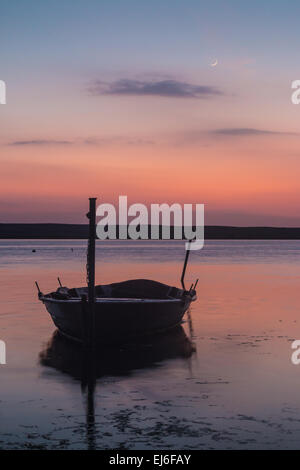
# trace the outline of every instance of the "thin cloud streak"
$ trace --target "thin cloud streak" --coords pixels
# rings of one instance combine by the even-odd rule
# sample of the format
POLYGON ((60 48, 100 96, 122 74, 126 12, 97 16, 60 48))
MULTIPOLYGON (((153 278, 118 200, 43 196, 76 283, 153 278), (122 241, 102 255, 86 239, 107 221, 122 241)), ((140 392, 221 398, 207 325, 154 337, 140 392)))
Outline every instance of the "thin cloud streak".
POLYGON ((299 134, 291 132, 277 131, 254 128, 220 128, 209 130, 187 131, 180 134, 159 135, 155 138, 143 136, 124 136, 120 135, 104 136, 95 136, 75 139, 71 140, 41 139, 17 140, 3 144, 15 147, 27 147, 34 146, 38 147, 57 146, 93 146, 97 147, 122 146, 151 146, 159 144, 164 146, 167 145, 180 145, 199 144, 201 141, 204 147, 208 145, 207 138, 213 136, 221 138, 232 137, 232 138, 245 137, 274 136, 294 136, 299 134))
POLYGON ((167 141, 169 144, 178 146, 195 145, 200 145, 204 147, 210 146, 212 142, 227 139, 249 138, 272 137, 289 136, 291 137, 300 135, 298 133, 254 128, 237 128, 233 127, 231 128, 221 128, 206 130, 188 130, 173 135, 169 134, 167 141))
POLYGON ((72 145, 72 142, 68 141, 60 140, 49 140, 39 139, 35 139, 33 140, 19 140, 11 142, 7 145, 14 146, 40 146, 59 145, 72 145))
POLYGON ((156 142, 152 139, 135 136, 127 136, 129 137, 121 136, 104 136, 100 137, 93 137, 71 140, 40 139, 22 140, 16 140, 3 145, 18 147, 29 146, 45 146, 83 145, 106 146, 117 145, 138 146, 142 146, 155 145, 156 142))
POLYGON ((224 94, 221 91, 212 86, 202 85, 195 85, 185 82, 174 80, 145 81, 125 79, 123 79, 110 83, 103 82, 99 80, 95 81, 93 85, 89 89, 90 94, 94 96, 103 95, 144 96, 157 96, 171 98, 208 98, 224 94))
POLYGON ((232 136, 245 136, 249 137, 250 136, 271 135, 296 135, 295 133, 287 132, 275 131, 262 129, 252 128, 224 128, 220 129, 216 129, 211 131, 210 133, 215 135, 232 136))

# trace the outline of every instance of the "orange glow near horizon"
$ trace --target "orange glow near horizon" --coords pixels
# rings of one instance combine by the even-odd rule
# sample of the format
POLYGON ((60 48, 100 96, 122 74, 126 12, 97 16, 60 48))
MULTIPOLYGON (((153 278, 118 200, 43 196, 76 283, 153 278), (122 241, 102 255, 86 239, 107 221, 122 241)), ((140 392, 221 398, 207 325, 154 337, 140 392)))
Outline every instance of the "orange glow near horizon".
MULTIPOLYGON (((94 145, 78 145, 6 147, 5 154, 1 167, 2 179, 0 194, 2 200, 11 200, 21 207, 30 205, 31 221, 60 221, 64 219, 64 213, 69 212, 71 217, 66 216, 66 220, 81 221, 79 208, 84 207, 87 197, 97 194, 101 201, 116 203, 119 195, 127 195, 130 203, 137 202, 148 204, 161 202, 198 203, 205 203, 208 223, 218 223, 210 213, 234 213, 281 215, 293 218, 300 204, 299 179, 300 162, 295 157, 298 143, 296 138, 291 136, 259 137, 246 138, 207 139, 207 145, 203 146, 196 144, 174 145, 165 142, 160 145, 128 145, 120 144, 100 146, 94 145), (288 146, 290 157, 282 157, 288 146), (53 216, 56 210, 58 219, 53 216)), ((4 214, 3 219, 16 222, 24 219, 14 215, 14 211, 10 206, 9 217, 4 214)), ((229 219, 227 225, 232 224, 229 219)))

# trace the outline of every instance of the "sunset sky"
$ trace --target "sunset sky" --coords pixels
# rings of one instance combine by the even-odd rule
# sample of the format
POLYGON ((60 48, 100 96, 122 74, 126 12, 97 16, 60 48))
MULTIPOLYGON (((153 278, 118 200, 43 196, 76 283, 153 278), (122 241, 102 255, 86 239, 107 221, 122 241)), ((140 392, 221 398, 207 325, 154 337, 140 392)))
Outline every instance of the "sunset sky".
POLYGON ((300 78, 299 50, 300 38, 299 27, 300 3, 293 1, 254 1, 138 0, 11 0, 0 5, 0 77, 7 85, 7 105, 0 105, 0 222, 84 222, 88 196, 97 196, 100 202, 116 202, 119 195, 127 195, 130 203, 205 203, 205 224, 300 226, 300 107, 291 103, 291 82, 300 78))

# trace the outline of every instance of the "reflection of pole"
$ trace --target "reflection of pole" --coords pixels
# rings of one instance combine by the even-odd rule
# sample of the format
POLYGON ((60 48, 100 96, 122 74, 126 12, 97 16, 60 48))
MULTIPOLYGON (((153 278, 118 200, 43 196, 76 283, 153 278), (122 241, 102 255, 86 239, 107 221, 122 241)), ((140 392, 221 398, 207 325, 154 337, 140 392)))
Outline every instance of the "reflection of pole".
POLYGON ((193 340, 194 336, 193 326, 191 313, 190 308, 188 308, 187 313, 187 319, 189 328, 190 338, 191 342, 193 340))
POLYGON ((88 215, 89 221, 89 236, 88 249, 87 270, 88 292, 88 345, 92 348, 94 347, 95 337, 95 250, 96 228, 96 198, 90 198, 89 211, 88 215))
POLYGON ((93 383, 88 385, 87 396, 87 407, 86 411, 87 421, 87 444, 88 450, 95 450, 96 446, 95 423, 95 405, 94 401, 95 383, 93 383))
POLYGON ((90 348, 83 348, 82 374, 82 378, 81 383, 82 392, 85 396, 86 400, 86 430, 87 450, 94 450, 96 447, 95 420, 95 404, 94 397, 96 381, 95 377, 94 362, 94 351, 90 348))
POLYGON ((191 312, 190 308, 188 308, 187 313, 187 319, 189 334, 189 339, 191 343, 192 351, 193 354, 188 358, 188 365, 190 373, 191 378, 192 377, 194 376, 193 371, 193 367, 194 353, 196 353, 196 364, 197 362, 197 350, 196 343, 194 340, 194 332, 192 318, 191 312))

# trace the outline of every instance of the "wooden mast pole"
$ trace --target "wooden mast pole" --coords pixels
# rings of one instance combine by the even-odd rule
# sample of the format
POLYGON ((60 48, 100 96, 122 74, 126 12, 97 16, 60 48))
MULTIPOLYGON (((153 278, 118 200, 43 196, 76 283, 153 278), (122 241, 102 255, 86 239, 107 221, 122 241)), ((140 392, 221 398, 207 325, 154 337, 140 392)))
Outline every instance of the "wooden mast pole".
POLYGON ((87 269, 88 295, 88 315, 89 319, 88 324, 88 343, 90 347, 94 347, 95 339, 95 251, 96 229, 96 198, 89 198, 89 211, 88 215, 89 221, 89 239, 88 246, 87 269))

